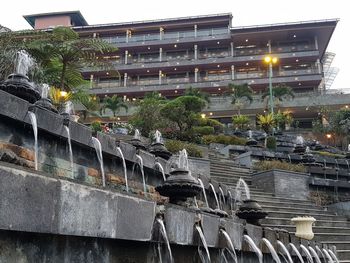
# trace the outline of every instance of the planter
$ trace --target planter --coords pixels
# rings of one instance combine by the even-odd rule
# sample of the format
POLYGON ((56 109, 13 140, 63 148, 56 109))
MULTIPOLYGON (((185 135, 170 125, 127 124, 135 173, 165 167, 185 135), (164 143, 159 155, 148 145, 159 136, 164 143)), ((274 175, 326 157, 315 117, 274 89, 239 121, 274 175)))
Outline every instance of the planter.
POLYGON ((308 217, 307 216, 303 217, 296 217, 291 219, 291 222, 295 224, 296 226, 296 231, 295 236, 299 237, 300 238, 308 240, 312 240, 314 236, 314 234, 312 230, 313 223, 316 222, 316 219, 312 217, 308 217))

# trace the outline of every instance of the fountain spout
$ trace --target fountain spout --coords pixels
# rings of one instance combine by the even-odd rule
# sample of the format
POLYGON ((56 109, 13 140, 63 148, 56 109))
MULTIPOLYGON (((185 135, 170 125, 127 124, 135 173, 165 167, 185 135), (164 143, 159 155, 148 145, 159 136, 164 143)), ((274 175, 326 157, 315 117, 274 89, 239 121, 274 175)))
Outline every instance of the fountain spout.
POLYGON ((104 169, 103 156, 102 151, 102 147, 100 142, 96 137, 92 137, 92 142, 96 152, 100 166, 102 177, 102 186, 105 187, 106 185, 105 174, 104 169))
POLYGON ((34 142, 35 160, 35 170, 38 170, 38 136, 37 119, 35 113, 31 111, 28 111, 28 114, 31 122, 34 135, 34 142))
POLYGON ((128 180, 127 173, 127 169, 125 160, 124 155, 120 147, 118 146, 117 145, 116 149, 119 155, 122 160, 123 167, 124 173, 124 177, 125 181, 126 191, 129 192, 128 180))
MULTIPOLYGON (((239 262, 238 261, 234 246, 230 237, 227 232, 226 232, 224 228, 221 228, 220 230, 220 234, 224 237, 226 249, 228 250, 230 256, 234 262, 235 263, 239 262)), ((225 257, 224 249, 222 252, 222 257, 225 257)))
POLYGON ((198 250, 200 257, 202 261, 202 263, 208 262, 210 263, 211 261, 210 255, 207 243, 203 232, 201 226, 200 228, 200 224, 196 223, 195 228, 199 236, 201 243, 205 250, 205 257, 203 254, 201 250, 200 249, 200 245, 198 246, 198 250))
POLYGON ((155 142, 153 142, 150 148, 150 153, 151 153, 158 157, 161 157, 167 160, 171 157, 171 153, 165 147, 163 142, 161 133, 157 130, 155 133, 154 138, 155 136, 155 142))

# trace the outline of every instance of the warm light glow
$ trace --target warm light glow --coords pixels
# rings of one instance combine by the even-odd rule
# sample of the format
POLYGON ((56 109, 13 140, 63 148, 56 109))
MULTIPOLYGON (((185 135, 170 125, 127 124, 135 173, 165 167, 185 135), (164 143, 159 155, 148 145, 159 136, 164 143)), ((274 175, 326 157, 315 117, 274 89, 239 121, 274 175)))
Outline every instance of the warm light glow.
POLYGON ((65 91, 60 91, 60 96, 64 98, 65 97, 67 97, 68 93, 65 91))
POLYGON ((348 109, 350 107, 347 105, 344 107, 348 109))
POLYGON ((327 139, 331 139, 332 135, 330 134, 326 134, 327 139))
POLYGON ((271 61, 271 57, 270 56, 266 56, 264 59, 264 60, 266 63, 270 63, 271 61))
POLYGON ((278 62, 278 58, 277 57, 265 56, 264 58, 264 62, 269 63, 277 64, 276 63, 278 62))
POLYGON ((176 48, 177 46, 175 43, 174 47, 176 48))
POLYGON ((208 114, 211 116, 214 114, 211 112, 208 114))
POLYGON ((206 116, 206 114, 202 113, 201 115, 201 119, 202 117, 204 119, 206 116))
POLYGON ((273 64, 277 63, 278 60, 277 57, 273 57, 272 59, 272 63, 275 63, 273 64))

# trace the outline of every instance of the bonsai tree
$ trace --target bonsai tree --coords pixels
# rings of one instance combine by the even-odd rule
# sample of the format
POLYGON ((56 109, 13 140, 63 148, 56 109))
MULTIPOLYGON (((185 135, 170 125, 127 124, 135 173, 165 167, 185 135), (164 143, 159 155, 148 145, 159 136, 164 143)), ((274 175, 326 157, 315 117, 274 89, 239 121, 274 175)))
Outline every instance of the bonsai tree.
POLYGON ((248 125, 250 122, 250 118, 248 116, 244 115, 236 115, 232 117, 232 121, 234 126, 236 127, 234 128, 242 129, 240 130, 246 129, 248 125))
POLYGON ((105 98, 103 107, 102 108, 103 113, 105 113, 105 110, 108 109, 112 111, 114 117, 116 117, 116 113, 122 108, 124 108, 127 112, 128 108, 128 107, 124 102, 122 97, 119 97, 115 95, 114 96, 105 98))
MULTIPOLYGON (((284 84, 279 84, 281 85, 277 85, 272 88, 272 94, 274 102, 274 104, 278 109, 284 100, 292 98, 292 100, 295 96, 293 91, 292 88, 289 87, 284 84)), ((268 89, 263 93, 262 98, 265 101, 268 106, 270 94, 268 89)))
POLYGON ((240 115, 240 110, 243 108, 244 104, 249 103, 250 105, 253 101, 253 97, 252 96, 253 92, 251 88, 247 85, 249 84, 237 85, 235 85, 231 83, 230 85, 229 83, 229 91, 231 95, 232 99, 232 103, 234 106, 238 111, 238 115, 240 115))

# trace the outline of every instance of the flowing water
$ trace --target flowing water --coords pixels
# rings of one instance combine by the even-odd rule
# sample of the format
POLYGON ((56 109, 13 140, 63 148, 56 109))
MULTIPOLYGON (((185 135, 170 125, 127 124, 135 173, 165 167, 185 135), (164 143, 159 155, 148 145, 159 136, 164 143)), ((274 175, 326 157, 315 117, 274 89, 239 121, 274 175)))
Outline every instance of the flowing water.
POLYGON ((296 139, 296 144, 304 144, 304 138, 301 136, 297 136, 296 139))
POLYGON ((188 155, 186 149, 183 149, 183 150, 179 152, 179 163, 178 168, 182 169, 189 170, 188 155))
POLYGON ((293 243, 291 243, 289 244, 292 249, 297 256, 300 262, 300 263, 304 263, 303 257, 301 255, 299 251, 295 246, 293 243))
POLYGON ((207 197, 205 188, 203 183, 201 179, 199 177, 198 180, 201 186, 202 190, 206 205, 207 208, 209 208, 208 200, 207 197))
POLYGON ((223 190, 221 186, 219 186, 219 190, 222 198, 223 205, 225 205, 226 201, 225 203, 225 196, 223 190))
POLYGON ((263 263, 263 255, 261 251, 254 242, 248 235, 244 235, 243 237, 245 241, 249 244, 250 247, 254 252, 257 256, 259 261, 259 263, 263 263))
POLYGON ((349 173, 350 168, 349 163, 347 159, 345 159, 345 160, 347 164, 348 171, 349 173))
MULTIPOLYGON (((162 219, 158 218, 157 217, 156 222, 159 224, 160 228, 160 232, 164 241, 166 244, 167 249, 168 253, 169 263, 173 263, 174 262, 170 245, 167 235, 164 223, 162 219)), ((161 253, 159 253, 160 257, 161 260, 161 253)))
POLYGON ((157 129, 154 135, 155 139, 156 144, 157 143, 162 143, 162 135, 161 134, 157 129))
POLYGON ((214 195, 216 201, 216 205, 217 207, 215 208, 220 209, 220 206, 218 198, 214 187, 212 183, 209 183, 209 185, 214 195))
POLYGON ((227 243, 227 248, 230 253, 231 256, 234 262, 237 263, 238 261, 234 246, 231 239, 226 231, 222 229, 220 229, 220 231, 223 235, 224 236, 227 243))
POLYGON ((333 263, 333 259, 332 258, 327 250, 328 249, 322 249, 324 253, 324 254, 326 257, 328 261, 327 263, 333 263))
POLYGON ((142 157, 140 155, 136 154, 135 156, 137 160, 136 161, 133 167, 132 171, 132 175, 134 175, 135 166, 138 165, 139 165, 139 167, 141 172, 143 183, 143 187, 145 195, 147 191, 146 185, 144 172, 143 161, 142 157))
POLYGON ((127 169, 125 159, 122 151, 120 147, 118 147, 116 148, 122 160, 123 165, 124 175, 125 181, 126 191, 129 192, 128 182, 127 173, 127 169))
POLYGON ((155 167, 159 167, 158 168, 162 174, 164 182, 165 180, 166 182, 166 178, 164 169, 162 165, 160 164, 162 163, 156 162, 155 163, 155 167))
POLYGON ((105 187, 106 185, 105 176, 103 160, 102 147, 100 142, 96 137, 92 137, 93 146, 94 146, 98 159, 99 163, 100 163, 100 167, 102 176, 102 186, 105 187))
POLYGON ((244 192, 246 197, 246 199, 250 199, 250 191, 249 187, 245 181, 241 178, 240 178, 237 183, 235 190, 236 190, 236 200, 241 200, 242 192, 244 192))
POLYGON ((316 263, 322 263, 318 255, 314 249, 310 246, 308 248, 310 252, 310 253, 316 261, 316 263))
POLYGON ((15 64, 15 72, 16 74, 20 74, 26 76, 27 76, 29 69, 33 67, 35 64, 35 63, 32 57, 24 50, 21 50, 17 52, 17 54, 15 64))
POLYGON ((281 249, 283 253, 283 256, 284 254, 287 258, 287 260, 285 260, 289 263, 293 263, 293 261, 290 254, 288 250, 285 246, 281 241, 277 240, 277 244, 281 249))
POLYGON ((233 200, 232 195, 230 190, 226 191, 228 192, 229 206, 230 210, 232 210, 232 198, 233 200))
POLYGON ((48 84, 42 84, 41 87, 41 98, 46 99, 47 99, 49 95, 50 87, 48 84))
POLYGON ((65 130, 66 130, 68 142, 69 150, 70 164, 72 176, 73 179, 74 177, 74 169, 73 156, 71 140, 70 130, 69 127, 64 125, 65 130))
MULTIPOLYGON (((211 262, 210 255, 206 240, 205 239, 203 232, 200 226, 198 225, 196 225, 195 228, 198 233, 201 240, 203 246, 205 250, 207 259, 208 259, 208 261, 204 260, 204 261, 202 260, 205 258, 201 257, 202 261, 202 263, 211 262)), ((200 254, 201 256, 201 253, 200 254)))
POLYGON ((289 163, 292 163, 290 154, 286 155, 288 156, 289 163))
POLYGON ((328 250, 328 251, 330 255, 336 263, 339 263, 339 261, 337 257, 333 251, 329 249, 328 250))
POLYGON ((300 244, 300 247, 306 256, 307 260, 308 263, 314 263, 313 259, 309 251, 304 245, 300 244))
POLYGON ((324 261, 326 261, 325 255, 324 254, 318 246, 316 244, 315 248, 319 255, 321 255, 324 261))
POLYGON ((262 240, 265 244, 269 250, 273 259, 276 263, 281 263, 280 258, 279 258, 277 253, 274 248, 270 242, 270 241, 265 238, 262 238, 262 240))
POLYGON ((28 114, 31 122, 34 135, 34 144, 35 160, 35 170, 38 170, 38 136, 37 119, 35 113, 28 111, 28 114))
POLYGON ((138 129, 135 129, 134 138, 134 139, 141 140, 141 135, 138 129))

